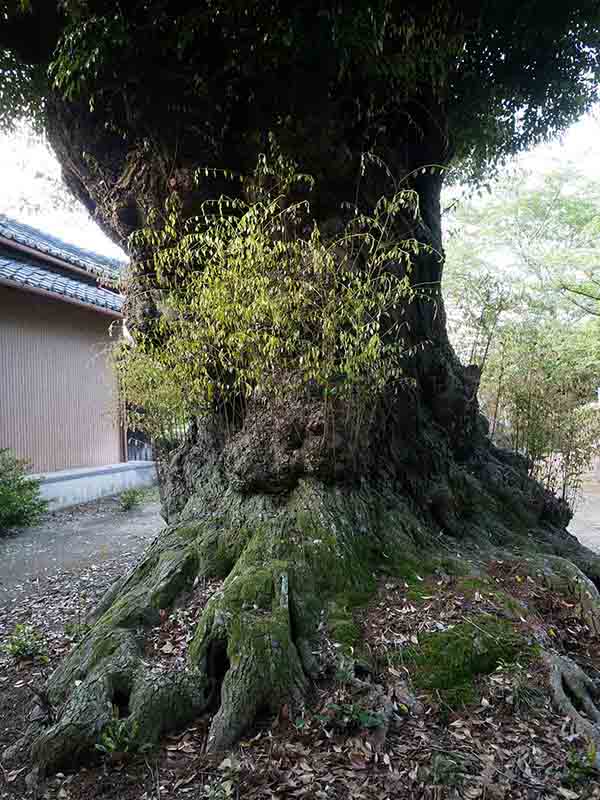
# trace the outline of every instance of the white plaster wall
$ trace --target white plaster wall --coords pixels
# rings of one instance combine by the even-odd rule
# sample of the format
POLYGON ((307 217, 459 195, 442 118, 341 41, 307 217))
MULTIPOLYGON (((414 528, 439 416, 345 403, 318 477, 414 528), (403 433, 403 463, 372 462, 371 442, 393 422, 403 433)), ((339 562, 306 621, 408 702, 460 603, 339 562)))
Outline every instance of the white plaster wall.
POLYGON ((129 488, 142 488, 154 485, 157 481, 155 463, 150 461, 133 461, 104 467, 69 470, 33 476, 42 480, 40 488, 42 496, 49 501, 49 510, 56 510, 94 500, 104 496, 116 495, 129 488))

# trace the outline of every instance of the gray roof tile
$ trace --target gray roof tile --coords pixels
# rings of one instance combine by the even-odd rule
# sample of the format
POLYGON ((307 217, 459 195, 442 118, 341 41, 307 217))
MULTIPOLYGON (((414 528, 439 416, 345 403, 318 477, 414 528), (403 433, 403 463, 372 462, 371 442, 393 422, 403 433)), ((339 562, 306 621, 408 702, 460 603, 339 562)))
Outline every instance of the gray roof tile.
POLYGON ((41 289, 56 295, 73 299, 85 304, 106 309, 117 313, 121 312, 124 298, 120 295, 71 276, 64 275, 46 268, 40 264, 36 264, 6 252, 0 252, 0 278, 8 281, 18 286, 41 289))
POLYGON ((121 272, 127 264, 127 260, 119 260, 111 258, 80 248, 11 218, 5 215, 0 215, 0 236, 36 250, 41 254, 46 254, 83 269, 94 275, 110 274, 114 276, 121 272))

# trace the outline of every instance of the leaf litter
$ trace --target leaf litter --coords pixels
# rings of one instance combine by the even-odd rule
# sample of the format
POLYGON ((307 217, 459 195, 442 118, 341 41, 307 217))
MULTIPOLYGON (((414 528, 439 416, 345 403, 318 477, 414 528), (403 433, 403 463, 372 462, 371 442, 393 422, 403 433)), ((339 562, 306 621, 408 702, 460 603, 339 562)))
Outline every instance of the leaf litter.
MULTIPOLYGON (((466 580, 436 575, 419 580, 417 592, 403 581, 383 581, 368 606, 354 613, 364 637, 365 658, 346 652, 345 658, 361 667, 360 680, 339 678, 340 651, 323 626, 319 648, 326 671, 305 708, 298 713, 284 705, 276 719, 263 718, 229 754, 211 755, 204 753, 210 717, 205 716, 181 733, 166 737, 156 751, 119 764, 100 759, 50 778, 36 796, 45 800, 159 800, 186 798, 269 800, 292 798, 391 800, 397 798, 511 800, 600 799, 600 776, 591 768, 588 743, 573 730, 569 721, 555 713, 548 699, 545 673, 536 659, 525 665, 500 663, 493 673, 476 678, 477 702, 464 707, 447 709, 435 693, 414 692, 408 668, 397 655, 418 646, 423 636, 452 629, 468 618, 476 625, 487 615, 510 619, 534 640, 551 641, 553 646, 576 660, 596 679, 600 676, 600 647, 569 602, 543 586, 518 563, 495 562, 488 566, 489 578, 475 587, 466 580), (395 706, 395 723, 382 738, 373 717, 356 710, 370 685, 379 684, 395 706), (500 590, 518 604, 509 615, 499 595, 500 590)), ((4 638, 18 621, 30 623, 44 634, 50 663, 18 662, 0 654, 0 746, 11 744, 26 725, 29 704, 34 692, 41 691, 48 673, 75 643, 65 632, 65 623, 79 623, 117 576, 130 567, 135 557, 121 556, 97 569, 90 567, 73 574, 57 574, 42 594, 34 592, 12 609, 0 611, 0 638, 4 638)), ((145 654, 161 670, 182 668, 197 616, 221 583, 214 581, 198 582, 183 606, 163 615, 149 637, 145 654)), ((9 771, 0 765, 0 799, 34 797, 24 785, 27 763, 9 771)))

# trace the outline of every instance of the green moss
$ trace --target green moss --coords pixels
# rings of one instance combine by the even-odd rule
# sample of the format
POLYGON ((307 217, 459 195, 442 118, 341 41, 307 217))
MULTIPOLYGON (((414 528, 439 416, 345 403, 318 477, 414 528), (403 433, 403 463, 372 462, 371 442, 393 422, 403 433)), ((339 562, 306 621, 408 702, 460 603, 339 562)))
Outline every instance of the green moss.
POLYGON ((469 576, 461 578, 457 585, 457 592, 460 593, 469 594, 477 592, 488 592, 490 587, 491 582, 488 578, 482 577, 469 576))
POLYGON ((468 597, 474 596, 476 592, 482 593, 485 599, 489 599, 494 604, 500 607, 512 617, 519 619, 527 614, 527 609, 522 602, 498 588, 493 579, 489 577, 479 577, 469 576, 460 580, 457 585, 456 592, 461 593, 468 597))
POLYGON ((181 593, 190 588, 198 572, 199 566, 197 553, 191 548, 187 550, 166 550, 161 553, 156 571, 152 578, 150 606, 155 609, 170 608, 176 599, 181 593))
POLYGON ((231 609, 249 606, 255 606, 262 609, 270 609, 275 595, 274 584, 274 570, 270 567, 260 567, 256 568, 248 567, 240 574, 234 575, 227 588, 227 601, 231 609))
POLYGON ((252 532, 248 528, 232 526, 231 528, 213 527, 202 525, 189 530, 194 530, 201 573, 205 576, 224 579, 231 573, 252 536, 252 532))
POLYGON ((468 575, 472 569, 472 565, 471 565, 463 559, 449 557, 439 558, 437 563, 438 569, 451 576, 459 577, 468 575))
POLYGON ((395 577, 401 578, 410 583, 418 580, 417 575, 422 577, 424 573, 429 573, 429 565, 412 558, 395 558, 394 561, 385 565, 388 569, 384 569, 386 573, 395 577))
POLYGON ((332 640, 348 647, 353 647, 358 641, 360 637, 360 632, 358 627, 354 621, 350 618, 330 618, 328 622, 328 627, 332 640))
POLYGON ((425 587, 421 584, 415 584, 408 589, 406 593, 406 597, 410 602, 415 603, 420 603, 425 601, 427 597, 431 597, 431 590, 429 587, 425 587))
POLYGON ((196 541, 201 534, 202 530, 202 526, 196 526, 186 526, 178 527, 177 530, 178 537, 187 542, 196 541))
POLYGON ((524 604, 510 595, 502 591, 498 590, 492 593, 495 602, 513 617, 517 619, 527 616, 528 610, 524 604))
POLYGON ((468 563, 462 560, 448 557, 438 558, 430 554, 420 557, 403 555, 395 558, 393 562, 387 562, 385 573, 402 579, 410 585, 419 586, 422 578, 442 573, 453 576, 461 576, 468 575, 471 569, 468 563))
POLYGON ((416 688, 438 694, 446 705, 455 707, 468 703, 475 699, 475 680, 477 676, 492 673, 501 660, 507 662, 528 651, 527 643, 521 634, 508 622, 485 617, 482 615, 471 621, 465 621, 446 631, 421 636, 419 645, 404 653, 404 662, 408 668, 416 688))
POLYGON ((285 609, 277 609, 267 615, 260 615, 254 611, 242 612, 234 618, 230 627, 227 652, 230 665, 235 669, 243 659, 249 659, 252 664, 248 678, 251 682, 258 682, 254 690, 260 694, 267 685, 269 690, 266 704, 276 709, 281 698, 289 692, 290 676, 296 654, 290 638, 289 618, 285 609))

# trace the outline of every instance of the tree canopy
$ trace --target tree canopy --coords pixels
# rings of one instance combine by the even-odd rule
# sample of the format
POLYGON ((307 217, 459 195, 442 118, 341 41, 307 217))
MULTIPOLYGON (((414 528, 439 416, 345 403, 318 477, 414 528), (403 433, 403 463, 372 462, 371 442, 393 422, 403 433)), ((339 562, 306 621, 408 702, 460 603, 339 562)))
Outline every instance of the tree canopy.
POLYGON ((426 119, 437 129, 441 142, 430 150, 433 161, 455 153, 463 167, 463 174, 481 174, 484 167, 565 128, 595 100, 600 72, 600 10, 595 0, 579 0, 557 4, 515 0, 475 2, 377 0, 373 2, 297 2, 292 10, 283 2, 215 0, 198 5, 184 0, 134 0, 126 5, 113 0, 12 0, 4 5, 0 43, 0 121, 4 127, 22 115, 42 120, 47 96, 57 92, 71 101, 83 100, 91 110, 102 111, 100 119, 126 139, 146 128, 168 139, 180 137, 180 147, 190 146, 189 130, 218 153, 224 141, 248 131, 279 127, 301 129, 307 114, 329 109, 332 97, 348 137, 373 141, 412 127, 417 141, 432 137, 423 133, 426 119))

